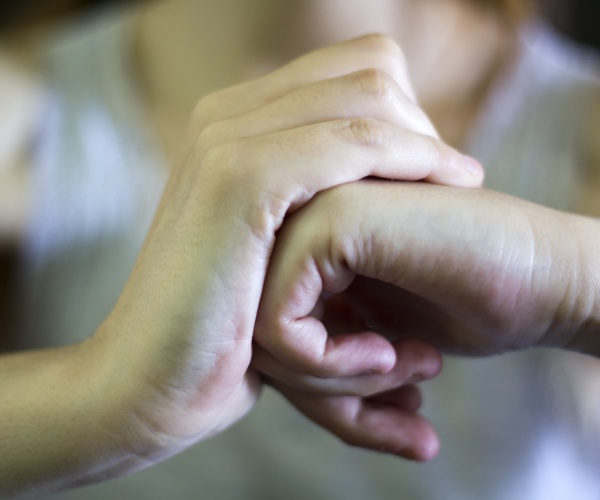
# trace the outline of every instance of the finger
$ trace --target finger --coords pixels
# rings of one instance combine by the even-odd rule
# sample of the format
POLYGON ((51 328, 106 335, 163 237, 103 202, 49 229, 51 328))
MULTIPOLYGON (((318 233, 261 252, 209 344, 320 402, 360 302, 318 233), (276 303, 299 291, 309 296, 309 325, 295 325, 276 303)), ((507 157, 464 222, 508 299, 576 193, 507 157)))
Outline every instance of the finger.
POLYGON ((304 81, 305 84, 320 79, 334 78, 341 75, 353 73, 362 69, 371 68, 380 70, 390 75, 411 99, 415 101, 415 94, 409 78, 406 60, 401 48, 395 40, 388 36, 380 34, 370 34, 328 46, 305 55, 297 59, 281 69, 278 76, 285 80, 291 77, 296 81, 304 81))
POLYGON ((396 354, 396 362, 390 371, 384 374, 370 374, 355 376, 325 378, 309 376, 285 365, 267 351, 256 345, 253 350, 252 366, 262 374, 297 389, 323 395, 340 395, 368 397, 394 390, 403 385, 418 382, 435 377, 439 373, 441 366, 441 356, 435 349, 419 341, 411 339, 403 339, 393 344, 396 354))
POLYGON ((416 384, 410 384, 408 385, 404 385, 393 390, 372 396, 367 400, 379 404, 386 404, 397 407, 409 412, 417 412, 421 406, 422 402, 422 397, 421 392, 416 384))
MULTIPOLYGON (((299 373, 306 373, 305 378, 295 381, 301 386, 310 384, 311 378, 324 380, 319 384, 323 391, 336 393, 335 382, 327 382, 328 379, 344 377, 369 376, 376 374, 388 374, 396 364, 395 350, 389 341, 375 332, 364 332, 328 337, 320 322, 315 321, 314 326, 308 317, 305 321, 298 321, 295 326, 285 332, 286 338, 277 338, 277 343, 270 339, 266 341, 264 335, 260 335, 263 345, 276 354, 282 363, 299 373)), ((292 376, 287 372, 279 372, 283 379, 292 376)))
POLYGON ((238 140, 195 151, 187 163, 198 163, 199 169, 188 168, 176 181, 182 201, 201 187, 208 203, 208 191, 213 191, 215 206, 225 209, 224 199, 235 200, 235 212, 240 213, 239 203, 246 201, 251 205, 240 210, 249 211, 247 221, 255 217, 262 241, 270 241, 286 215, 298 209, 319 192, 341 184, 349 183, 369 176, 406 181, 426 180, 436 183, 475 187, 481 185, 483 172, 479 164, 432 137, 408 131, 402 127, 373 119, 356 118, 322 122, 281 132, 238 140))
MULTIPOLYGON (((304 204, 316 193, 334 186, 359 180, 368 176, 408 181, 427 180, 432 182, 463 186, 467 185, 476 186, 481 184, 483 173, 478 163, 464 156, 435 138, 409 131, 396 125, 371 119, 359 118, 337 120, 319 123, 295 129, 216 146, 213 152, 224 153, 225 157, 216 156, 214 166, 222 171, 224 164, 234 169, 233 176, 241 176, 245 187, 255 185, 267 190, 267 194, 282 200, 290 200, 292 211, 304 204), (255 172, 259 178, 252 178, 255 172), (282 171, 283 164, 287 167, 282 171)), ((223 178, 230 183, 231 176, 226 174, 223 178)))
POLYGON ((219 121, 208 127, 202 132, 203 140, 210 144, 227 142, 239 137, 263 135, 325 121, 346 118, 364 117, 395 124, 425 135, 436 136, 435 129, 421 108, 405 94, 398 84, 388 74, 376 69, 368 69, 336 78, 320 81, 299 88, 257 110, 228 120, 219 121))
POLYGON ((389 75, 410 99, 415 100, 415 94, 409 81, 405 59, 398 44, 389 37, 382 35, 368 35, 316 50, 295 60, 274 72, 260 78, 231 87, 210 95, 200 101, 195 112, 200 129, 208 124, 245 114, 276 100, 300 87, 324 80, 331 79, 369 69, 379 70, 389 75))
POLYGON ((317 396, 294 390, 277 384, 276 388, 300 411, 313 421, 331 432, 349 445, 397 455, 406 458, 419 461, 426 461, 434 458, 439 449, 439 440, 431 424, 422 416, 395 405, 349 396, 317 396))

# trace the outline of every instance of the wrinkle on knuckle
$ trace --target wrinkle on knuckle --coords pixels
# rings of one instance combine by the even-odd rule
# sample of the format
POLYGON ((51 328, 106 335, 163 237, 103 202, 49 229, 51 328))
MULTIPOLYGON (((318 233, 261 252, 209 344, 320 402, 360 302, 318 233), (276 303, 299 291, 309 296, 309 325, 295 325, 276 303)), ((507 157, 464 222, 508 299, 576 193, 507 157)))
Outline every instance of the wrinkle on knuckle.
POLYGON ((262 241, 270 248, 274 240, 276 231, 280 229, 290 206, 289 196, 281 192, 264 171, 255 171, 253 175, 248 176, 242 175, 242 181, 239 185, 238 196, 250 197, 246 207, 244 218, 258 240, 262 241))
POLYGON ((361 92, 369 97, 375 104, 390 105, 396 100, 396 93, 394 87, 394 81, 388 73, 380 69, 374 68, 368 68, 355 74, 355 78, 358 86, 361 92))
POLYGON ((341 120, 340 127, 341 132, 347 134, 352 142, 360 147, 377 151, 381 149, 387 144, 388 138, 381 123, 374 119, 362 117, 341 120))

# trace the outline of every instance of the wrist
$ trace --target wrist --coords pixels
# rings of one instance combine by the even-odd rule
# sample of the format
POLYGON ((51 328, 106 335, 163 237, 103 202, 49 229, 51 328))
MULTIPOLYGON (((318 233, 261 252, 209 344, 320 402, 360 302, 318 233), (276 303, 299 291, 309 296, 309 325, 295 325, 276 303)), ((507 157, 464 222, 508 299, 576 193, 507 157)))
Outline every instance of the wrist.
POLYGON ((107 389, 103 356, 95 341, 91 340, 66 347, 7 355, 0 364, 0 378, 11 380, 0 392, 4 401, 9 402, 0 409, 0 425, 4 443, 0 452, 0 495, 39 495, 118 476, 130 471, 135 464, 130 451, 116 435, 111 432, 111 420, 115 415, 112 394, 107 389))
MULTIPOLYGON (((568 242, 570 251, 561 266, 566 267, 570 270, 569 279, 565 281, 564 285, 563 313, 557 315, 563 335, 559 347, 600 357, 600 220, 572 214, 565 214, 569 219, 566 227, 570 227, 568 242)), ((560 235, 561 239, 565 239, 564 235, 560 235)))
POLYGON ((136 341, 135 331, 127 331, 128 323, 118 322, 113 312, 92 338, 87 341, 87 350, 96 353, 97 377, 93 384, 99 404, 97 409, 98 425, 103 429, 107 439, 106 443, 114 453, 114 461, 118 464, 116 477, 150 465, 171 454, 173 449, 182 449, 181 443, 168 435, 162 427, 159 417, 162 402, 152 376, 152 372, 160 372, 161 367, 147 352, 147 346, 136 341))

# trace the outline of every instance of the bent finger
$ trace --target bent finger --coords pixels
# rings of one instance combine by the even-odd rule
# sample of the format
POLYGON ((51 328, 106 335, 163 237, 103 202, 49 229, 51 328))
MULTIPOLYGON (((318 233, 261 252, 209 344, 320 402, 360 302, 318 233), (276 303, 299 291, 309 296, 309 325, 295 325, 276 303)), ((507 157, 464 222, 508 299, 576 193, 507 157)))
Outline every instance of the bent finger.
POLYGON ((419 133, 436 137, 436 132, 428 118, 420 107, 408 97, 391 76, 378 69, 369 69, 331 79, 319 81, 296 89, 282 97, 248 113, 214 123, 202 132, 203 140, 208 143, 215 144, 231 141, 239 137, 248 137, 274 133, 316 123, 338 119, 364 117, 395 124, 419 133))
POLYGON ((228 149, 233 148, 234 162, 219 161, 218 168, 227 163, 246 179, 245 186, 253 181, 253 174, 258 173, 260 184, 270 190, 270 194, 280 199, 292 200, 292 210, 303 204, 318 192, 337 185, 355 181, 370 176, 388 179, 408 181, 425 180, 435 183, 462 186, 480 186, 483 179, 483 170, 478 162, 467 157, 435 138, 410 131, 397 125, 367 118, 354 118, 328 121, 263 136, 248 138, 234 143, 217 146, 213 149, 227 153, 227 159, 231 161, 231 153, 228 149), (281 171, 281 165, 286 165, 285 171, 281 171))
POLYGON ((397 455, 407 459, 419 461, 428 461, 435 457, 439 449, 439 440, 435 431, 429 422, 418 414, 394 405, 350 396, 316 396, 278 385, 276 387, 296 408, 313 421, 331 432, 349 445, 397 455))
POLYGON ((360 37, 316 50, 298 58, 268 75, 222 90, 202 99, 194 112, 200 129, 211 123, 248 113, 276 100, 300 87, 324 80, 335 78, 368 69, 374 69, 387 73, 411 100, 415 100, 415 93, 409 80, 405 59, 399 45, 387 36, 374 34, 360 37))
MULTIPOLYGON (((340 395, 368 397, 386 393, 407 384, 415 383, 435 377, 441 369, 441 356, 435 349, 419 341, 411 339, 403 339, 393 343, 396 354, 396 363, 387 373, 383 374, 374 373, 354 376, 326 378, 307 375, 285 365, 267 351, 256 344, 253 350, 252 366, 262 374, 297 389, 323 395, 340 395)), ((370 354, 359 351, 367 356, 370 354)))

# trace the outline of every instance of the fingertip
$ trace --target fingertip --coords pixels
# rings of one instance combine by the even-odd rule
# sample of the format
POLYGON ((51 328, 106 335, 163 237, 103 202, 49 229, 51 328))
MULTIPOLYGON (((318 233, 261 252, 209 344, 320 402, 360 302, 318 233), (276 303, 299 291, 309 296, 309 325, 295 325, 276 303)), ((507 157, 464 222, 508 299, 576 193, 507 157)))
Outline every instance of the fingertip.
POLYGON ((419 462, 428 462, 434 459, 437 455, 439 453, 440 445, 439 439, 436 433, 431 426, 428 426, 429 431, 421 438, 419 442, 412 446, 404 448, 394 454, 408 460, 419 462))
POLYGON ((472 157, 460 153, 452 149, 449 159, 442 168, 432 173, 427 180, 436 184, 467 188, 479 188, 483 186, 485 175, 485 170, 479 161, 472 157))
POLYGON ((431 434, 420 443, 420 445, 417 449, 415 454, 416 456, 416 460, 422 462, 427 462, 433 460, 437 455, 439 453, 440 445, 439 439, 436 432, 430 427, 431 434))
POLYGON ((480 183, 482 183, 484 175, 484 171, 483 167, 479 161, 472 157, 463 154, 463 167, 466 172, 471 175, 474 179, 480 183))
POLYGON ((411 338, 404 338, 395 342, 394 346, 398 363, 405 363, 415 367, 413 377, 410 381, 417 382, 436 377, 441 371, 443 362, 442 355, 438 349, 420 340, 411 338))
POLYGON ((478 188, 482 187, 485 175, 483 166, 475 159, 471 157, 462 155, 459 167, 457 170, 449 172, 450 178, 447 179, 448 184, 456 187, 473 188, 478 188))

